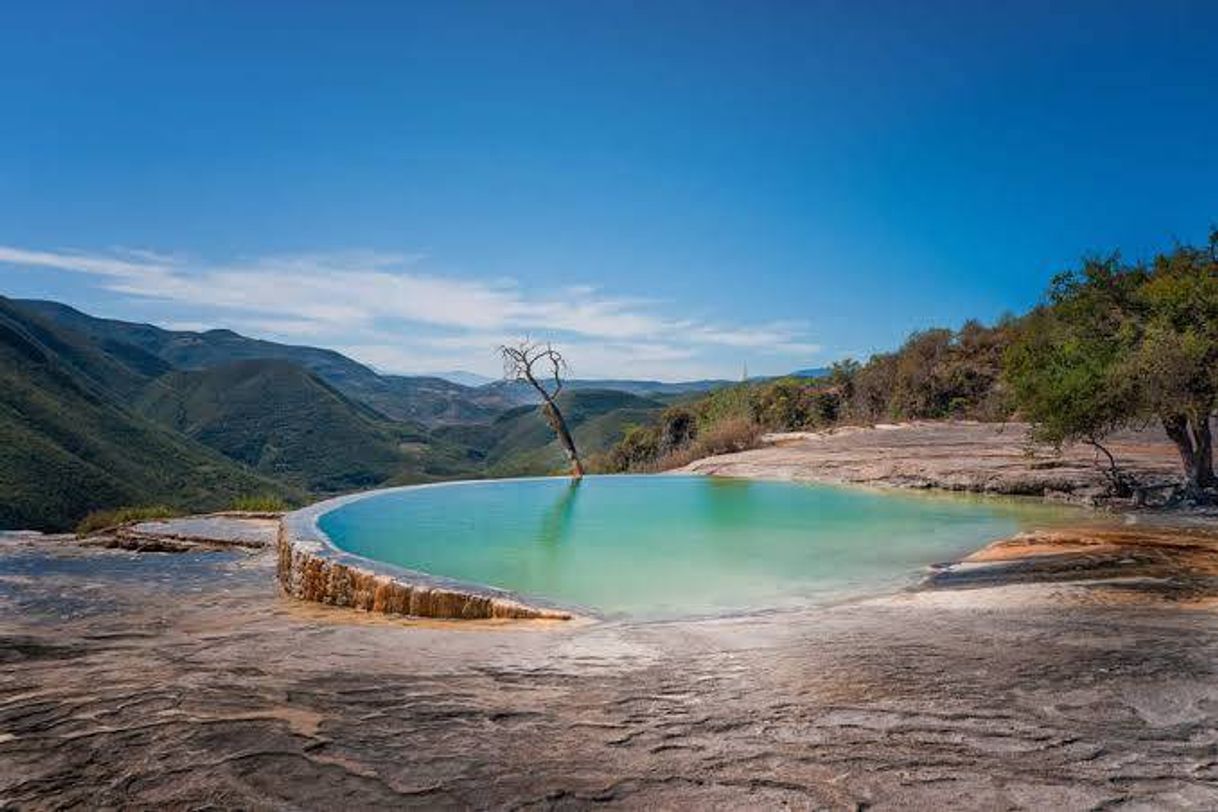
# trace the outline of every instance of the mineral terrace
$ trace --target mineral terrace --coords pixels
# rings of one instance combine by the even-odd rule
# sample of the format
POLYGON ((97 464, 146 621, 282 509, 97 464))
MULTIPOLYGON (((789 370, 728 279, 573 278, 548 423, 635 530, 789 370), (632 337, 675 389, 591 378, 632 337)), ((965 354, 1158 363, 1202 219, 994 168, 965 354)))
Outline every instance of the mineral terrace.
MULTIPOLYGON (((1028 442, 1028 426, 1019 423, 917 422, 868 428, 844 427, 826 431, 769 435, 763 448, 694 461, 683 471, 717 475, 939 489, 1012 495, 1039 496, 1086 503, 1096 501, 1106 485, 1097 450, 1086 446, 1067 447, 1060 452, 1028 442)), ((1181 463, 1176 451, 1161 430, 1152 429, 1121 433, 1107 445, 1121 466, 1151 487, 1177 480, 1181 463)))

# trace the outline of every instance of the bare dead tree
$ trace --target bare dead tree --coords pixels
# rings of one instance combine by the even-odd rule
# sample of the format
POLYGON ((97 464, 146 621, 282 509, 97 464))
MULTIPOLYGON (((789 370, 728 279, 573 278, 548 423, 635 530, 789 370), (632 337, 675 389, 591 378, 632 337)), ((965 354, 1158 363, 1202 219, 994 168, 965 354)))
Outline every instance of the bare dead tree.
POLYGON ((563 356, 548 343, 543 344, 526 339, 513 345, 503 345, 498 349, 503 360, 505 380, 528 382, 542 397, 542 413, 557 435, 570 464, 572 477, 578 481, 585 473, 572 436, 556 401, 558 394, 562 391, 567 365, 563 356))

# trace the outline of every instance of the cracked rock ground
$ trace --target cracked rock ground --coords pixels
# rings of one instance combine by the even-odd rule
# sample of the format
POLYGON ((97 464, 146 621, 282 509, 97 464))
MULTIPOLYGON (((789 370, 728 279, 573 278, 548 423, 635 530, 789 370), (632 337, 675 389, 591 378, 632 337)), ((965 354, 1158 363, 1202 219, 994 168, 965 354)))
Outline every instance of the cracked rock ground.
POLYGON ((1108 579, 1027 579, 1006 585, 959 583, 833 607, 699 622, 639 623, 414 623, 297 603, 278 594, 272 550, 210 549, 170 554, 78 545, 73 540, 17 536, 0 541, 0 807, 466 808, 471 807, 566 809, 600 805, 640 808, 1218 808, 1218 616, 1190 591, 1190 603, 1127 599, 1108 579))

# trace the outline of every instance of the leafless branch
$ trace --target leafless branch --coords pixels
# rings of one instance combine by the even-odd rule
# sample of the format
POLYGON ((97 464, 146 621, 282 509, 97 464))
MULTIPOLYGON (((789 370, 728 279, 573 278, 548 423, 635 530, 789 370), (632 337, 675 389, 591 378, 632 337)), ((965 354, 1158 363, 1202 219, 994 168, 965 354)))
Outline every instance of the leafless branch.
POLYGON ((550 401, 563 390, 563 376, 567 370, 567 364, 562 354, 549 343, 534 342, 526 339, 516 344, 500 346, 499 351, 504 363, 504 376, 507 380, 527 382, 536 388, 550 401), (552 380, 551 389, 540 381, 544 379, 552 380))
POLYGON ((534 342, 526 338, 517 344, 500 346, 499 351, 503 361, 505 379, 512 381, 525 381, 542 396, 542 413, 553 428, 571 464, 572 476, 577 480, 583 476, 583 466, 570 431, 555 399, 563 389, 563 377, 568 367, 562 354, 549 343, 534 342), (541 381, 553 378, 549 388, 541 381))

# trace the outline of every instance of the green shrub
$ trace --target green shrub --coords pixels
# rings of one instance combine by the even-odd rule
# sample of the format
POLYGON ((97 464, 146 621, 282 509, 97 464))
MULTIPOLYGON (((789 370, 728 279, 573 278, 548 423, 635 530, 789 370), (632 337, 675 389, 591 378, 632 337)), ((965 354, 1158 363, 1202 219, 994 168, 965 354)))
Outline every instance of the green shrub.
POLYGON ((261 495, 248 495, 237 498, 233 503, 231 509, 235 511, 261 513, 275 513, 287 511, 289 507, 283 498, 275 495, 265 494, 261 495))
POLYGON ((821 430, 844 424, 867 424, 892 420, 960 418, 1001 421, 1010 418, 1014 401, 1002 377, 1004 352, 1027 330, 1028 321, 1005 317, 991 328, 970 320, 958 330, 934 329, 916 332, 895 352, 875 355, 864 365, 850 359, 834 364, 828 374, 813 378, 790 377, 746 382, 716 390, 666 411, 655 423, 634 429, 601 458, 606 471, 652 471, 681 466, 702 456, 739 451, 756 445, 762 431, 821 430))
POLYGON ((674 406, 664 411, 660 417, 658 443, 656 451, 661 454, 668 453, 683 447, 690 443, 698 434, 697 416, 688 409, 678 406, 674 406))
POLYGON ((92 511, 76 527, 77 536, 83 536, 107 529, 130 523, 159 519, 171 518, 182 515, 181 511, 162 505, 136 507, 121 507, 115 509, 92 511))
POLYGON ((755 418, 755 388, 746 382, 729 387, 712 391, 694 405, 697 416, 699 431, 726 419, 741 418, 751 420, 755 418))
POLYGON ((694 433, 687 431, 684 426, 690 414, 673 409, 659 426, 632 427, 621 441, 607 453, 596 458, 594 470, 606 473, 653 472, 678 468, 698 459, 719 454, 733 453, 757 447, 763 430, 760 425, 744 417, 727 417, 694 433), (672 442, 677 437, 681 437, 679 442, 672 442))
POLYGON ((687 465, 695 460, 722 454, 735 453, 757 447, 764 429, 760 425, 747 419, 736 417, 720 421, 698 435, 692 443, 664 454, 655 461, 652 470, 669 470, 687 465))
POLYGON ((607 473, 621 473, 631 471, 647 470, 653 465, 659 453, 659 438, 660 428, 656 426, 632 426, 627 429, 622 439, 607 452, 596 459, 595 469, 607 473))

